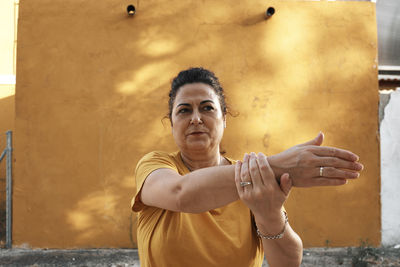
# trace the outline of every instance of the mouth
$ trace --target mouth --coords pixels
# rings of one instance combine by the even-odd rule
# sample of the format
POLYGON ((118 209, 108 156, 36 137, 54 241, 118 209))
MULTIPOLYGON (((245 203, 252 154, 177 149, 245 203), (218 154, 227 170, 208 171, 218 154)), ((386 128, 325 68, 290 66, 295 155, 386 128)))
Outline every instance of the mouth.
POLYGON ((204 134, 205 134, 205 132, 195 131, 197 132, 192 132, 188 134, 194 136, 198 136, 204 134))

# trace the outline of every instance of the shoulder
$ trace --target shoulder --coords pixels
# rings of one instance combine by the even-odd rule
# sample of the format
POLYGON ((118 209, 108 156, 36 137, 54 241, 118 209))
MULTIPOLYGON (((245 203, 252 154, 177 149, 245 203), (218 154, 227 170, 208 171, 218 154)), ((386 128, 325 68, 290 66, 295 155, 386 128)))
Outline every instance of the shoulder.
POLYGON ((150 152, 144 155, 140 160, 140 161, 154 158, 168 158, 170 153, 163 151, 153 151, 151 152, 150 152))
POLYGON ((144 161, 159 161, 157 160, 173 161, 176 157, 175 153, 170 153, 163 151, 153 151, 146 154, 139 160, 138 164, 144 161))
POLYGON ((158 168, 171 168, 176 169, 177 153, 170 153, 163 151, 153 151, 144 155, 138 162, 136 167, 136 171, 140 168, 153 168, 157 169, 158 168))

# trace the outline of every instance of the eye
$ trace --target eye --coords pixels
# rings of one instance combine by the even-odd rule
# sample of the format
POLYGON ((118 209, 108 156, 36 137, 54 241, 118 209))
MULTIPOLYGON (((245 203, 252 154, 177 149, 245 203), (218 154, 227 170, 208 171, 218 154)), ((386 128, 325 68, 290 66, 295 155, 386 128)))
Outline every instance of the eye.
POLYGON ((187 108, 183 108, 177 111, 179 112, 177 113, 181 114, 189 112, 189 109, 187 108))
POLYGON ((211 111, 214 110, 214 107, 210 105, 206 105, 208 106, 204 106, 203 109, 203 110, 207 111, 211 111))

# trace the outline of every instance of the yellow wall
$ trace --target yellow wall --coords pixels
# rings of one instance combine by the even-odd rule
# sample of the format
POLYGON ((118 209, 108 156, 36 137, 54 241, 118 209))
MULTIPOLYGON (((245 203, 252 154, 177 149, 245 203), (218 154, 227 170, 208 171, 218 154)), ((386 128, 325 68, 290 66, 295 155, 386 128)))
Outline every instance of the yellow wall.
POLYGON ((128 17, 125 12, 127 1, 70 1, 21 1, 20 8, 16 102, 16 132, 13 243, 18 246, 71 248, 78 247, 135 247, 135 217, 128 208, 134 189, 133 173, 137 160, 145 153, 155 149, 175 151, 168 121, 161 121, 167 111, 167 97, 170 81, 179 70, 192 66, 202 66, 214 70, 223 83, 231 107, 241 115, 229 119, 223 145, 229 156, 241 158, 245 151, 261 151, 272 154, 314 137, 320 129, 326 133, 326 144, 347 148, 359 154, 366 168, 360 179, 338 188, 295 189, 287 206, 291 223, 302 237, 306 246, 358 246, 362 240, 374 245, 380 245, 379 169, 377 131, 378 99, 376 57, 376 30, 374 5, 366 2, 267 2, 258 0, 245 2, 217 1, 189 1, 167 0, 140 1, 135 17, 128 17), (269 5, 276 7, 276 14, 266 22, 262 14, 269 5))

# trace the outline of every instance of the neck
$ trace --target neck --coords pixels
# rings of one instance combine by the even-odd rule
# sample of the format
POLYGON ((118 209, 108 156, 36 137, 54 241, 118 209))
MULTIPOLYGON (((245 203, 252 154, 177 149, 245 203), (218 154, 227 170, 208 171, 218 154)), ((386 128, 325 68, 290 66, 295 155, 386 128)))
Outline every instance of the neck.
POLYGON ((181 151, 180 154, 183 162, 187 168, 191 171, 192 171, 203 168, 221 165, 224 158, 220 155, 219 150, 215 152, 210 154, 188 154, 181 151))

